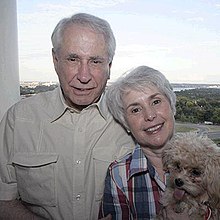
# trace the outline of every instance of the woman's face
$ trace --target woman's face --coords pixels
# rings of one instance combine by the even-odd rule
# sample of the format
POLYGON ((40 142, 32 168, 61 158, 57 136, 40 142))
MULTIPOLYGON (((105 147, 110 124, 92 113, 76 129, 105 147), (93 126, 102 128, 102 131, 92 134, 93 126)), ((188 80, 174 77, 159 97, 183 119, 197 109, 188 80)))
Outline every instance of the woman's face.
POLYGON ((171 109, 170 103, 166 97, 154 86, 149 86, 148 88, 146 87, 144 92, 142 91, 129 91, 123 95, 123 103, 125 111, 125 118, 129 127, 131 132, 139 144, 143 147, 154 149, 161 149, 172 136, 174 131, 174 115, 171 109))

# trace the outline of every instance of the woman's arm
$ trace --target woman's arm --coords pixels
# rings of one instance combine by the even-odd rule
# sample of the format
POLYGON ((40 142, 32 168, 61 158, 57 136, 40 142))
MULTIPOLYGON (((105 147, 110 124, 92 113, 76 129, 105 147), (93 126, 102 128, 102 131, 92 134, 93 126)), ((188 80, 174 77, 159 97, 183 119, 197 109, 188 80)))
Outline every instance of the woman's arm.
POLYGON ((119 219, 126 220, 124 219, 129 220, 130 218, 130 211, 125 194, 119 187, 118 183, 117 185, 117 180, 115 180, 112 176, 110 169, 108 169, 105 181, 105 185, 103 198, 101 204, 99 214, 99 219, 105 217, 109 214, 111 214, 113 220, 119 219))

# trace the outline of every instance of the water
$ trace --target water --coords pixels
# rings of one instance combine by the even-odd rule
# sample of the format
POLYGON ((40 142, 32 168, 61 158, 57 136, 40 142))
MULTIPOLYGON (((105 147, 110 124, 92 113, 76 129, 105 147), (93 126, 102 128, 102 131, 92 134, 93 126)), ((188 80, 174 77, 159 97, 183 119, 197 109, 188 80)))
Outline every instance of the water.
POLYGON ((176 84, 172 84, 172 85, 174 92, 183 90, 187 90, 201 88, 215 88, 220 89, 220 85, 218 84, 213 85, 211 84, 178 84, 180 85, 176 84))

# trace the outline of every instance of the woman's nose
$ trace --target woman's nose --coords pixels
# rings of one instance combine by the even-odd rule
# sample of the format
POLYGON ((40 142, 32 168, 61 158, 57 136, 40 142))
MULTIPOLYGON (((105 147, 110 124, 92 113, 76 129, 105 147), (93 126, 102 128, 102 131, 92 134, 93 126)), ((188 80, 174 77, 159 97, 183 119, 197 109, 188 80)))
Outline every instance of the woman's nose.
POLYGON ((147 107, 144 113, 144 117, 146 121, 150 121, 154 120, 154 119, 156 116, 156 112, 154 108, 150 106, 148 107, 147 107))

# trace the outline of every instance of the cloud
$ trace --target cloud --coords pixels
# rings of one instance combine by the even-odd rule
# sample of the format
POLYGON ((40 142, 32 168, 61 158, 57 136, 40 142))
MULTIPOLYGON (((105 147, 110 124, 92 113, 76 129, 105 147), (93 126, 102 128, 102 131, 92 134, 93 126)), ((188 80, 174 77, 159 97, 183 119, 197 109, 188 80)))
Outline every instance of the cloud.
POLYGON ((191 14, 189 15, 196 14, 196 12, 192 10, 187 10, 183 12, 186 14, 191 14))
POLYGON ((194 17, 186 19, 189 21, 202 22, 204 21, 204 18, 202 17, 194 17))
POLYGON ((47 12, 60 13, 64 14, 71 11, 71 15, 73 13, 73 9, 75 11, 85 10, 85 8, 93 8, 91 9, 98 8, 105 8, 114 6, 122 3, 126 3, 128 1, 132 1, 130 0, 70 0, 65 4, 56 4, 42 3, 38 4, 38 8, 41 12, 45 11, 47 12))
POLYGON ((73 6, 79 6, 77 7, 81 6, 85 7, 85 6, 89 8, 102 8, 114 6, 122 3, 124 3, 128 0, 74 0, 69 3, 73 6))
POLYGON ((156 7, 152 10, 151 4, 144 1, 126 0, 76 0, 54 1, 33 1, 28 9, 27 0, 24 0, 23 6, 19 0, 18 5, 19 54, 21 78, 28 80, 35 79, 44 80, 42 79, 56 78, 54 71, 51 55, 51 46, 50 37, 53 30, 58 21, 65 16, 69 16, 78 12, 87 12, 107 19, 113 28, 117 41, 116 55, 114 59, 111 74, 111 79, 116 78, 123 73, 128 70, 139 65, 147 65, 157 69, 166 74, 169 80, 183 82, 188 79, 191 81, 199 82, 203 80, 208 82, 208 75, 213 74, 209 79, 219 81, 219 59, 220 55, 219 26, 218 19, 214 16, 220 13, 220 4, 212 5, 212 10, 215 5, 215 11, 210 11, 202 4, 198 7, 186 7, 179 3, 173 5, 162 12, 156 7), (146 8, 151 12, 146 13, 146 8), (143 5, 149 5, 143 9, 143 5), (126 11, 118 13, 122 9, 126 11), (203 77, 206 73, 207 78, 203 77), (141 9, 145 10, 143 13, 141 9))
POLYGON ((35 24, 39 24, 43 25, 52 23, 55 24, 62 18, 65 16, 71 15, 78 12, 82 11, 86 11, 86 9, 91 10, 89 9, 93 10, 96 8, 107 8, 115 6, 124 3, 133 1, 135 0, 70 0, 63 4, 49 3, 45 2, 45 3, 41 2, 34 5, 35 9, 35 11, 26 12, 19 12, 18 14, 19 22, 23 23, 24 24, 30 25, 30 23, 35 24))

